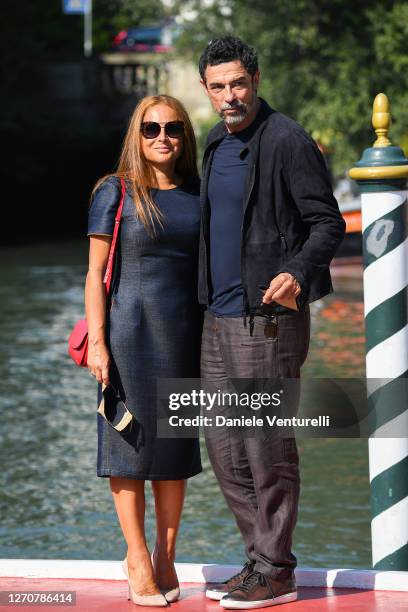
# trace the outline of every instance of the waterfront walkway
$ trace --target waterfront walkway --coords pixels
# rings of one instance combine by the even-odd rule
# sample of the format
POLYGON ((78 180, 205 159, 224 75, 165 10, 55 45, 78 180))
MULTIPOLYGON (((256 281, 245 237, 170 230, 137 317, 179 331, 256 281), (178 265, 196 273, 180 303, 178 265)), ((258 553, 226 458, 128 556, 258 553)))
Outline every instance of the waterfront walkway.
MULTIPOLYGON (((127 611, 140 612, 151 610, 151 608, 138 606, 127 600, 127 584, 125 580, 113 580, 38 578, 2 577, 0 581, 0 591, 76 591, 76 599, 75 612, 98 610, 100 612, 123 612, 127 611)), ((287 604, 275 608, 286 612, 338 612, 342 611, 353 612, 404 612, 408 609, 408 593, 397 591, 381 591, 338 588, 298 587, 299 597, 297 602, 287 604)), ((177 612, 215 612, 221 609, 218 602, 207 599, 204 593, 204 586, 196 583, 182 583, 182 599, 168 607, 177 612)), ((51 610, 69 610, 71 606, 52 605, 51 610)), ((29 606, 24 606, 25 611, 42 610, 44 606, 29 606)), ((15 610, 16 606, 0 606, 0 610, 15 610)))

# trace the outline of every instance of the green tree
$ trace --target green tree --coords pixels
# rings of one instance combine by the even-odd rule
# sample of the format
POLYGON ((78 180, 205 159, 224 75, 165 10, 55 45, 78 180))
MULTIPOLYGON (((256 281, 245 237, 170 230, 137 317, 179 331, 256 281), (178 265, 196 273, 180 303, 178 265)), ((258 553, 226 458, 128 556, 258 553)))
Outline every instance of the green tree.
POLYGON ((260 93, 277 109, 299 121, 311 134, 331 151, 334 171, 339 175, 358 159, 363 148, 370 145, 374 138, 370 121, 373 98, 381 91, 387 94, 391 102, 394 121, 391 136, 395 142, 404 143, 408 130, 408 57, 406 50, 408 35, 408 5, 405 1, 385 0, 332 0, 328 3, 321 0, 255 0, 249 3, 244 0, 225 0, 204 6, 202 2, 193 0, 187 4, 183 3, 185 13, 187 7, 194 19, 185 18, 184 31, 178 42, 180 51, 196 60, 205 45, 212 38, 227 33, 239 36, 258 50, 262 80, 260 93))

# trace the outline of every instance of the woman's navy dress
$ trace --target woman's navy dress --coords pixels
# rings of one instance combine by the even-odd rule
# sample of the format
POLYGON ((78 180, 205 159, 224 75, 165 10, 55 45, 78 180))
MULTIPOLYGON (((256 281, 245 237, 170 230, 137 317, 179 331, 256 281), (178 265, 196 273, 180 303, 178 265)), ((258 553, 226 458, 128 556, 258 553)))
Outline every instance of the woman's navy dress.
MULTIPOLYGON (((202 471, 198 439, 169 439, 156 437, 156 378, 199 378, 199 353, 202 317, 197 300, 197 267, 200 219, 199 188, 198 181, 184 184, 174 189, 153 191, 154 201, 164 215, 163 228, 157 226, 155 238, 151 238, 135 214, 135 205, 128 189, 124 199, 113 284, 111 308, 107 315, 106 338, 112 359, 110 378, 136 420, 129 434, 116 432, 97 412, 98 438, 97 475, 102 477, 117 476, 139 479, 160 480, 186 479, 202 471)), ((112 235, 115 215, 121 198, 121 187, 119 179, 110 176, 95 192, 89 212, 88 234, 112 235)), ((98 388, 98 405, 101 398, 101 384, 98 388)))

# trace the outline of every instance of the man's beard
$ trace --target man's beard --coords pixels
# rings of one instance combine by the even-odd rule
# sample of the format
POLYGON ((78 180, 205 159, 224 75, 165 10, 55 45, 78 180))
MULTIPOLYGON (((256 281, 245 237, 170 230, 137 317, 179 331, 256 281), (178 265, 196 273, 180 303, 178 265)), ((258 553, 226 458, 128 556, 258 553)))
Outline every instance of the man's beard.
POLYGON ((224 103, 221 107, 219 112, 219 116, 223 119, 225 123, 231 126, 236 125, 242 123, 253 107, 255 99, 255 95, 251 103, 245 103, 239 100, 235 100, 232 104, 224 103), (237 109, 237 113, 232 115, 223 113, 225 110, 229 110, 232 109, 237 109))

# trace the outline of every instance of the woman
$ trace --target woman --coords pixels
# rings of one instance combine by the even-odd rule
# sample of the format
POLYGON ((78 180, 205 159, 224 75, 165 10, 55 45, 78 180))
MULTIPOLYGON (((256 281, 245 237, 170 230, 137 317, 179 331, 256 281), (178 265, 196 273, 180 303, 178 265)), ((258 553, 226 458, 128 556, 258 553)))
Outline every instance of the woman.
POLYGON ((90 253, 85 295, 89 337, 88 368, 98 381, 98 404, 101 400, 102 384, 111 384, 134 417, 130 433, 119 433, 98 413, 98 443, 97 476, 110 478, 110 486, 119 520, 127 546, 127 557, 122 565, 129 579, 129 596, 140 605, 165 605, 179 597, 179 587, 174 566, 176 539, 182 510, 187 478, 202 472, 198 439, 161 439, 156 437, 156 380, 161 378, 198 377, 201 315, 196 296, 196 278, 200 213, 195 137, 189 118, 181 103, 170 96, 145 97, 135 109, 126 135, 117 173, 99 180, 94 191, 89 214, 90 253), (111 301, 107 309, 103 280, 113 231, 114 219, 121 197, 121 177, 126 184, 111 301), (146 544, 144 525, 145 501, 144 488, 145 480, 151 480, 155 501, 157 533, 155 548, 151 557, 146 544))

